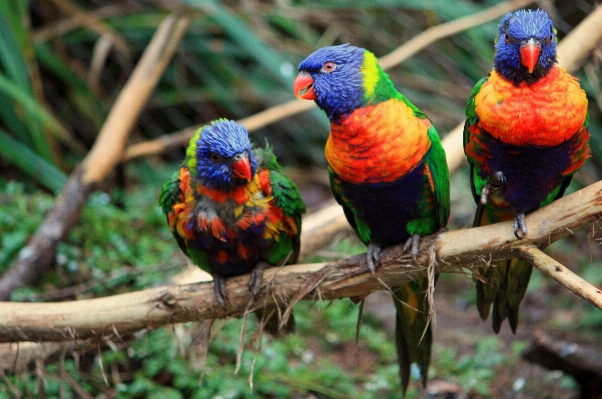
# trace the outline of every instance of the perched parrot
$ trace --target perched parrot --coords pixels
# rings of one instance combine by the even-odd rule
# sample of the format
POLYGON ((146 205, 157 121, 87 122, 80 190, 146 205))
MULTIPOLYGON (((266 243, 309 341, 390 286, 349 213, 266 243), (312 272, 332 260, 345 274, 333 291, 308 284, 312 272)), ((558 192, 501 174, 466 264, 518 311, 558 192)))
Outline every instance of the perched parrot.
MULTIPOLYGON (((190 141, 183 164, 163 186, 159 201, 173 235, 182 250, 199 267, 213 276, 215 297, 223 308, 227 299, 225 279, 251 272, 248 287, 255 297, 260 289, 265 268, 288 263, 296 263, 299 253, 301 225, 301 216, 305 211, 305 205, 295 184, 281 172, 275 156, 270 147, 252 150, 247 131, 244 126, 233 121, 221 119, 198 129, 190 141)), ((293 324, 287 324, 287 331, 293 324)))
MULTIPOLYGON (((389 77, 380 67, 374 54, 364 49, 345 44, 322 48, 316 51, 299 64, 299 73, 294 83, 296 97, 314 101, 330 118, 331 128, 325 149, 332 192, 343 209, 347 219, 362 241, 368 245, 368 264, 372 271, 378 266, 381 247, 404 243, 415 257, 418 252, 420 236, 433 233, 446 226, 449 213, 449 175, 445 154, 438 135, 430 120, 395 88, 389 77)), ((416 363, 420 368, 423 385, 426 385, 432 341, 429 307, 427 296, 428 280, 424 278, 393 289, 397 311, 396 324, 396 343, 403 393, 408 389, 411 363, 416 363)))
MULTIPOLYGON (((465 109, 467 119, 464 130, 464 149, 469 162, 472 191, 478 205, 474 225, 479 226, 514 219, 514 234, 518 237, 528 235, 525 214, 552 202, 562 196, 572 177, 590 155, 589 146, 587 99, 577 80, 557 65, 555 28, 545 11, 520 10, 506 15, 501 22, 495 48, 494 69, 489 75, 478 82, 472 92, 465 109)), ((480 315, 484 320, 488 318, 493 303, 492 321, 494 332, 498 332, 504 319, 508 318, 512 330, 516 333, 519 305, 527 288, 532 268, 529 263, 513 258, 489 267, 481 265, 477 278, 477 304, 480 315)))

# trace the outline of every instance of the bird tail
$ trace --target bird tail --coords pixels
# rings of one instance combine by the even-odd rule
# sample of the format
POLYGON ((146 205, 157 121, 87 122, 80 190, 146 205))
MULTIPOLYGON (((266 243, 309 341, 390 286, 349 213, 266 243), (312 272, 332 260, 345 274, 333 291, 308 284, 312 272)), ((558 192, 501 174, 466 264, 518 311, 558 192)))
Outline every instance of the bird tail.
MULTIPOLYGON (((478 278, 476 278, 477 298, 477 308, 482 319, 487 320, 493 304, 492 319, 492 328, 498 334, 502 323, 507 317, 513 333, 517 332, 519 306, 526 292, 532 269, 532 265, 523 260, 517 258, 494 263, 484 263, 478 269, 478 278)), ((474 226, 482 226, 491 224, 483 210, 484 206, 480 206, 475 217, 474 226)))
POLYGON ((430 364, 432 341, 431 316, 429 312, 429 307, 427 294, 428 290, 428 278, 423 278, 408 283, 395 289, 394 302, 397 310, 395 339, 403 394, 405 395, 410 381, 411 364, 416 363, 420 369, 422 384, 426 386, 428 375, 428 368, 430 364))
POLYGON ((266 306, 259 308, 254 311, 256 317, 259 323, 263 325, 263 330, 276 337, 288 334, 294 332, 295 328, 295 320, 292 311, 286 322, 283 326, 280 326, 280 309, 275 305, 266 305, 266 306))
POLYGON ((492 320, 493 330, 498 334, 502 323, 507 317, 512 330, 515 334, 518 323, 519 306, 525 294, 531 274, 532 268, 531 264, 521 259, 513 259, 486 266, 480 266, 479 271, 484 281, 477 280, 477 306, 482 319, 487 320, 493 303, 492 320))

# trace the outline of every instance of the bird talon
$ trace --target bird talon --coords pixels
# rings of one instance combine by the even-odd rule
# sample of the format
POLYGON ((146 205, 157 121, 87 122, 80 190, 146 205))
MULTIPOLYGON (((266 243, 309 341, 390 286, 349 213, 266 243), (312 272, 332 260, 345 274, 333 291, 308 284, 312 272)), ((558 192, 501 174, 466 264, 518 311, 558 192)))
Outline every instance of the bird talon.
POLYGON ((491 186, 492 190, 501 190, 505 188, 506 184, 506 178, 502 171, 498 171, 490 178, 491 186))
POLYGON ((482 189, 480 200, 481 205, 485 205, 487 202, 491 187, 491 183, 489 182, 485 184, 482 189))
POLYGON ((254 299, 256 298, 261 288, 263 277, 264 272, 268 265, 264 262, 259 262, 254 268, 251 273, 248 283, 248 289, 252 294, 254 299))
POLYGON ((228 299, 225 283, 225 279, 220 276, 214 275, 214 292, 217 301, 220 306, 224 309, 226 309, 225 303, 228 299))
POLYGON ((419 252, 420 242, 421 238, 419 234, 414 234, 412 237, 411 255, 413 256, 414 260, 416 260, 419 252))
POLYGON ((414 234, 408 238, 404 245, 403 249, 403 253, 409 252, 407 251, 410 250, 410 254, 413 256, 414 260, 416 260, 419 252, 420 242, 421 238, 419 234, 414 234))
POLYGON ((375 274, 376 268, 380 265, 380 261, 381 249, 379 245, 372 243, 368 245, 367 255, 367 259, 368 267, 372 274, 375 274))
POLYGON ((406 241, 402 250, 402 253, 406 253, 412 246, 413 237, 411 235, 406 241))
POLYGON ((525 218, 525 214, 524 213, 520 213, 515 216, 514 225, 514 235, 519 239, 526 236, 527 234, 527 230, 525 218), (522 235, 522 237, 520 236, 519 235, 519 230, 522 235))
POLYGON ((490 177, 487 183, 483 186, 480 199, 480 204, 483 205, 487 204, 489 194, 493 191, 497 191, 504 190, 506 183, 506 178, 502 171, 498 171, 490 177))

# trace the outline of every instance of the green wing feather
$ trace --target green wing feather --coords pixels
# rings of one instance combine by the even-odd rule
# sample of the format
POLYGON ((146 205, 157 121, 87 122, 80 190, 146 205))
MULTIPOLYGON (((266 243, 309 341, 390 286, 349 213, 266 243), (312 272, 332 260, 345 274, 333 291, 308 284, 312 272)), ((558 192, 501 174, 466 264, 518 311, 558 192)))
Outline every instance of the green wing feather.
POLYGON ((429 167, 434 186, 434 193, 439 224, 438 228, 446 227, 450 212, 450 198, 449 194, 450 190, 449 174, 445 152, 438 134, 432 125, 428 130, 429 138, 431 142, 431 149, 427 155, 426 162, 429 167))
POLYGON ((260 165, 264 168, 270 171, 270 178, 275 205, 283 210, 286 216, 290 217, 296 225, 297 232, 291 236, 281 235, 277 245, 272 245, 268 255, 268 262, 275 264, 279 264, 282 259, 287 259, 288 264, 297 263, 299 255, 300 245, 300 236, 302 220, 302 216, 306 211, 306 206, 296 185, 289 177, 283 174, 271 147, 267 143, 264 149, 255 148, 253 151, 260 165))
POLYGON ((275 204, 284 210, 285 215, 291 217, 296 225, 297 232, 291 236, 282 236, 280 245, 273 246, 273 249, 268 256, 275 259, 281 259, 285 257, 289 257, 287 263, 292 264, 297 263, 299 257, 300 245, 300 236, 302 221, 301 215, 306 212, 306 208, 299 191, 296 185, 286 176, 276 171, 271 171, 270 176, 272 183, 272 188, 275 204), (290 250, 288 244, 284 245, 286 241, 290 241, 290 250))
MULTIPOLYGON (((159 204, 163 212, 167 216, 172 211, 173 206, 180 202, 180 197, 181 193, 180 186, 181 182, 179 178, 180 171, 176 170, 164 184, 159 195, 159 204)), ((192 261, 195 264, 205 271, 211 273, 209 266, 209 262, 206 254, 201 251, 194 250, 188 246, 185 239, 179 235, 177 231, 171 230, 174 237, 179 247, 192 261)))
MULTIPOLYGON (((487 76, 478 81, 474 87, 467 101, 465 108, 466 121, 464 126, 463 137, 463 147, 466 148, 470 140, 470 136, 469 127, 478 123, 479 118, 476 112, 476 104, 475 99, 483 84, 490 78, 487 76)), ((469 159, 471 189, 475 202, 479 205, 480 197, 480 191, 478 194, 476 186, 481 187, 486 183, 481 177, 479 173, 476 173, 476 167, 469 159)), ((479 218, 479 214, 483 212, 483 208, 479 207, 477 211, 477 217, 475 217, 475 222, 479 218)))
POLYGON ((465 107, 466 123, 464 128, 463 143, 465 149, 470 139, 469 134, 468 127, 476 124, 479 120, 478 116, 476 112, 476 105, 475 100, 476 96, 479 92, 484 83, 490 78, 487 76, 478 81, 474 87, 468 99, 465 107))
MULTIPOLYGON (((163 212, 166 216, 170 213, 174 205, 180 202, 180 198, 181 192, 180 187, 179 170, 176 170, 164 184, 159 195, 159 204, 163 212)), ((172 230, 172 232, 179 246, 184 253, 189 256, 185 241, 176 231, 172 230)))
POLYGON ((180 187, 179 170, 175 171, 163 185, 159 195, 159 204, 164 214, 169 213, 174 205, 180 200, 180 193, 181 195, 180 187))

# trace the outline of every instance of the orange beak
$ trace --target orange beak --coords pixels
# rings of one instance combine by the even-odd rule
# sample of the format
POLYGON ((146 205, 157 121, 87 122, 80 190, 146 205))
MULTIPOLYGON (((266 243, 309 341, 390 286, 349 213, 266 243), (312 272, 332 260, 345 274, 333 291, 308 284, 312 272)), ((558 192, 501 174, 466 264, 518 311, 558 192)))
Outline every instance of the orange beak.
POLYGON ((293 88, 295 95, 298 99, 315 100, 317 97, 314 91, 313 85, 314 81, 310 74, 302 70, 295 79, 293 88))
POLYGON ((540 53, 541 49, 539 41, 532 38, 524 45, 521 45, 520 50, 520 60, 521 64, 527 68, 530 74, 532 73, 537 63, 540 53))
POLYGON ((251 179, 251 168, 249 159, 247 156, 243 156, 238 160, 232 163, 232 169, 235 176, 250 181, 251 179))

